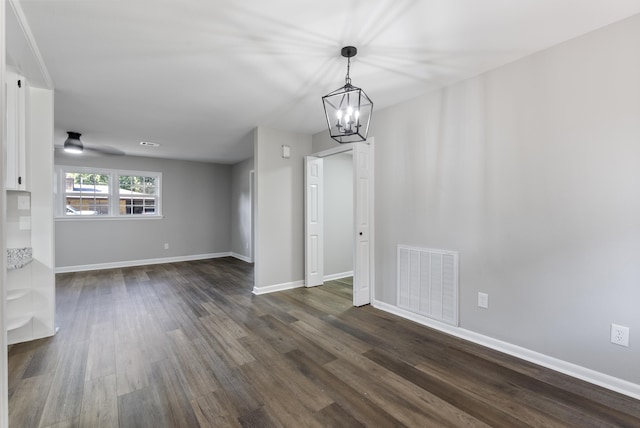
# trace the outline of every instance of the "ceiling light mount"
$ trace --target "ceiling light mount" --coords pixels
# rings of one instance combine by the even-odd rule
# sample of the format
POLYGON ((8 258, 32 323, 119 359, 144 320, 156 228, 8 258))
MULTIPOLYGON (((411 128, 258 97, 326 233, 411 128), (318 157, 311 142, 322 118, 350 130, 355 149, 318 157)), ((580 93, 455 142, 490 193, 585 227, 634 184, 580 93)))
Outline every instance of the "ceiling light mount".
POLYGON ((357 48, 353 46, 346 46, 341 49, 341 55, 347 59, 347 70, 344 86, 322 97, 327 123, 331 138, 340 143, 350 143, 362 141, 366 141, 373 109, 373 102, 362 89, 352 85, 350 75, 351 58, 356 56, 357 52, 357 48))
POLYGON ((357 48, 353 46, 346 46, 341 49, 341 55, 346 58, 350 58, 356 56, 357 54, 357 48))
POLYGON ((73 132, 67 132, 68 136, 64 143, 64 151, 69 153, 80 154, 84 151, 84 147, 80 139, 81 133, 73 132))

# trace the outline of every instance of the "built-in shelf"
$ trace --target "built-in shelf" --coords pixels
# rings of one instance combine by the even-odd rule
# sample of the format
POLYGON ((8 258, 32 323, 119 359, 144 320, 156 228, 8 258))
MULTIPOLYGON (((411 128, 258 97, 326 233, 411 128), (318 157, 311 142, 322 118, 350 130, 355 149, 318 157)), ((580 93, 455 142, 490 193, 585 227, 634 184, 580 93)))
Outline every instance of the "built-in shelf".
POLYGON ((14 290, 8 290, 7 293, 7 301, 17 300, 29 294, 30 289, 16 289, 14 290))
POLYGON ((27 325, 33 318, 32 314, 25 314, 18 317, 11 319, 8 320, 7 327, 7 331, 11 331, 16 330, 27 325))

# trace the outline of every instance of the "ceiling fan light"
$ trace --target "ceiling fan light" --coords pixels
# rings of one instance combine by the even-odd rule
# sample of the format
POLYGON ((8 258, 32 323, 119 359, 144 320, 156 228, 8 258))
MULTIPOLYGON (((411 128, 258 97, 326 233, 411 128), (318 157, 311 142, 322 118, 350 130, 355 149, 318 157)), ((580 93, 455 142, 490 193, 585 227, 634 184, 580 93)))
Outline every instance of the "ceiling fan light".
POLYGON ((64 152, 78 154, 82 153, 84 148, 82 143, 80 139, 80 133, 74 132, 67 132, 68 136, 64 143, 64 152))

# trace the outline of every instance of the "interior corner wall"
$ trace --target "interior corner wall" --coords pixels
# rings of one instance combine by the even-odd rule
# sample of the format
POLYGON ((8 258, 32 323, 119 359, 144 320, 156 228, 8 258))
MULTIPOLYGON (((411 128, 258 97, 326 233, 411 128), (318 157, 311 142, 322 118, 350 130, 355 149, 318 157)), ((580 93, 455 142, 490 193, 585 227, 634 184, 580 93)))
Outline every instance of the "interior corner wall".
POLYGON ((375 113, 370 134, 376 138, 375 263, 376 299, 396 306, 396 250, 398 244, 459 251, 460 327, 640 385, 640 316, 640 142, 640 14, 445 89, 375 113), (631 327, 629 348, 610 344, 610 323, 631 327), (477 307, 477 292, 489 293, 489 309, 477 307))
POLYGON ((256 177, 256 218, 255 289, 278 285, 289 286, 301 285, 304 278, 304 227, 303 220, 304 210, 303 201, 304 191, 303 162, 304 156, 311 154, 311 135, 295 133, 260 127, 255 132, 254 154, 256 177), (291 149, 291 157, 287 159, 282 158, 282 145, 288 145, 291 149))
POLYGON ((251 176, 250 172, 254 169, 254 157, 233 165, 231 171, 231 201, 230 206, 231 212, 230 216, 231 222, 231 252, 248 260, 252 259, 251 249, 252 219, 251 182, 251 176))
POLYGON ((125 156, 72 156, 56 152, 54 164, 140 171, 162 172, 162 219, 86 219, 75 221, 56 221, 55 228, 56 243, 55 248, 57 268, 168 258, 184 258, 229 252, 231 241, 230 198, 231 166, 218 164, 154 158, 125 156), (164 250, 164 243, 169 243, 169 250, 164 250))
POLYGON ((323 158, 324 196, 324 275, 330 277, 342 274, 352 274, 353 268, 353 242, 354 238, 353 225, 353 156, 351 152, 336 154, 323 158))

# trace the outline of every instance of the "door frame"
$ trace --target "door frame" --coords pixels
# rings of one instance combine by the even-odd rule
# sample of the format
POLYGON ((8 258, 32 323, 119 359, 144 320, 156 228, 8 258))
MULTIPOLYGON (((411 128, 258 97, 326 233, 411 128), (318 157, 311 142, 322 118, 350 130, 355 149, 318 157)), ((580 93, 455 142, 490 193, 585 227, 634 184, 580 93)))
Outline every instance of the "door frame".
MULTIPOLYGON (((360 196, 361 186, 358 185, 357 163, 359 159, 356 155, 356 144, 367 144, 369 147, 369 157, 368 161, 370 164, 368 217, 369 221, 369 227, 368 282, 368 287, 369 297, 366 302, 371 304, 375 299, 375 277, 374 260, 375 256, 374 215, 374 197, 375 193, 374 188, 374 139, 370 138, 364 142, 343 144, 339 146, 314 153, 308 156, 314 158, 323 158, 350 151, 354 152, 353 161, 353 196, 354 204, 353 221, 354 225, 353 232, 353 253, 354 275, 356 274, 355 269, 356 246, 360 243, 359 238, 357 212, 355 208, 356 202, 360 196)), ((307 220, 306 216, 307 190, 305 185, 305 195, 304 199, 305 209, 305 221, 304 227, 306 228, 307 220)), ((305 270, 308 262, 305 244, 305 270)), ((355 295, 354 293, 354 306, 356 306, 355 295)), ((305 271, 305 279, 307 275, 305 271)))
POLYGON ((255 228, 256 230, 255 219, 256 218, 255 211, 256 202, 255 195, 255 169, 251 169, 249 173, 249 182, 250 204, 250 227, 251 229, 249 239, 249 255, 250 263, 255 263, 255 228))

